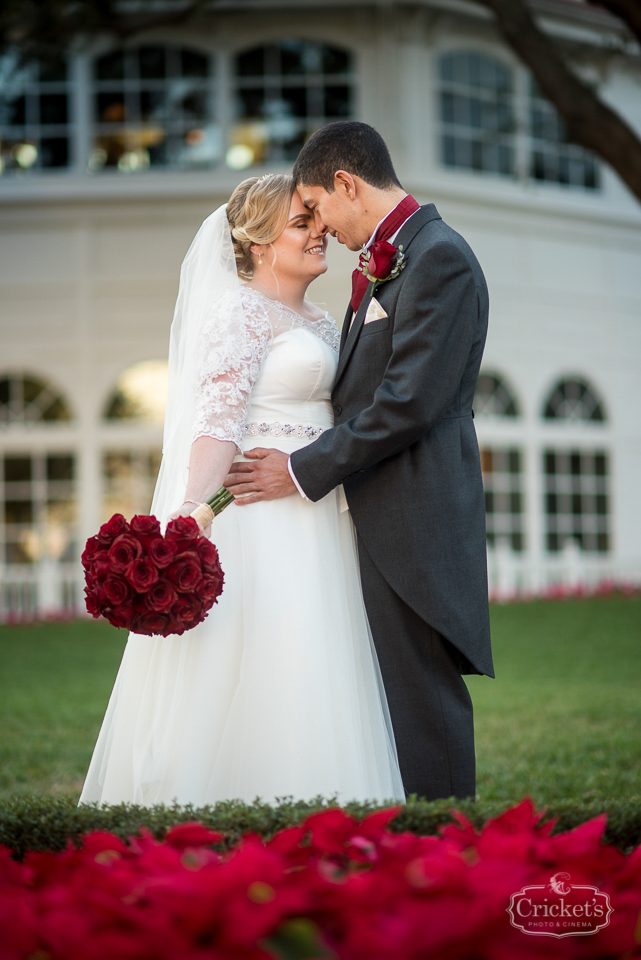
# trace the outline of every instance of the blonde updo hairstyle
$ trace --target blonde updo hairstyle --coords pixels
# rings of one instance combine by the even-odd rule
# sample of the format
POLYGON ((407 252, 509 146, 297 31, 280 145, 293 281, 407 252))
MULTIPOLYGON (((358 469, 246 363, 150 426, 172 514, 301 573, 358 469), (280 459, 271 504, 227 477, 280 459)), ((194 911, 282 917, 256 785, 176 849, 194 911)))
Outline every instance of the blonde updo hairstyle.
POLYGON ((255 256, 251 251, 252 244, 269 245, 281 235, 287 223, 295 183, 292 177, 284 174, 277 174, 259 178, 249 178, 240 183, 230 197, 227 207, 227 216, 229 221, 235 253, 238 273, 242 279, 249 280, 253 277, 255 256))

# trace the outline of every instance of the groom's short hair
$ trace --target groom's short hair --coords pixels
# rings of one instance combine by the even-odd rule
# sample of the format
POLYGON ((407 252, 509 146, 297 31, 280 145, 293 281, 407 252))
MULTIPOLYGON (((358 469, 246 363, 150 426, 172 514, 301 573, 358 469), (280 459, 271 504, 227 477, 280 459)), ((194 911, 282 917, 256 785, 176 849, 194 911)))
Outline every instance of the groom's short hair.
POLYGON ((330 193, 335 190, 334 177, 336 172, 342 170, 360 178, 370 185, 380 189, 387 189, 401 185, 396 174, 388 148, 380 134, 372 127, 360 121, 337 121, 324 126, 313 134, 302 148, 294 165, 293 176, 295 183, 310 186, 320 186, 330 193))

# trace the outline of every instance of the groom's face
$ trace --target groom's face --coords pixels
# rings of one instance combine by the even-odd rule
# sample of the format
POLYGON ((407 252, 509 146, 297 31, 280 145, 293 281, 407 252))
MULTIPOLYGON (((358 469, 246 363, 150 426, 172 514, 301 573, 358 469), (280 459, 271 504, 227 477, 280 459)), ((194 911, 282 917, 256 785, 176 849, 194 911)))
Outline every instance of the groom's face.
POLYGON ((341 183, 330 193, 322 187, 299 184, 297 189, 304 204, 314 215, 317 230, 325 230, 352 251, 359 251, 368 240, 370 235, 361 215, 359 203, 341 183))

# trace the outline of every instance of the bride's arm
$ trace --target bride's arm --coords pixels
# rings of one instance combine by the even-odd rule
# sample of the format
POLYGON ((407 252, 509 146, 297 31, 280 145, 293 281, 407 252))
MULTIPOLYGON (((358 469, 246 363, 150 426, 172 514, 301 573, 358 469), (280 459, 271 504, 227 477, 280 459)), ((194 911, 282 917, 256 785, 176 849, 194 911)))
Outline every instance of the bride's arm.
POLYGON ((192 443, 189 466, 189 476, 185 496, 185 502, 200 503, 205 501, 221 487, 237 452, 236 444, 231 441, 225 441, 206 436, 201 436, 192 443))
MULTIPOLYGON (((200 436, 192 443, 189 464, 189 476, 183 504, 170 518, 189 515, 197 505, 204 502, 221 487, 237 452, 236 444, 231 441, 224 441, 208 436, 200 436)), ((203 535, 209 536, 211 524, 203 530, 203 535)))
POLYGON ((196 377, 194 423, 187 485, 183 504, 176 515, 186 515, 222 486, 236 454, 242 453, 247 407, 251 393, 256 382, 271 339, 271 326, 265 309, 244 301, 242 295, 221 299, 201 334, 198 347, 201 359, 196 377))

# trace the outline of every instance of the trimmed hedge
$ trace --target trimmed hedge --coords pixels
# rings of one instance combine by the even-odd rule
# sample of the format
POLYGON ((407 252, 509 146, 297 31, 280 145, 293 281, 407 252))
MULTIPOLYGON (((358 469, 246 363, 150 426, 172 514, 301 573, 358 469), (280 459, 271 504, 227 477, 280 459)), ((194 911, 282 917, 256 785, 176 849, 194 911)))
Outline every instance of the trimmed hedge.
MULTIPOLYGON (((204 807, 182 806, 84 805, 78 808, 72 798, 34 797, 18 796, 0 801, 0 844, 10 847, 19 858, 29 851, 58 851, 64 849, 70 839, 77 843, 82 836, 94 830, 107 830, 125 840, 146 828, 158 839, 162 839, 171 826, 183 822, 198 821, 226 835, 226 846, 232 846, 244 833, 253 832, 267 838, 280 830, 300 823, 311 813, 337 803, 320 797, 310 801, 285 800, 274 806, 258 800, 251 804, 235 801, 226 801, 204 807)), ((602 799, 557 801, 544 808, 544 819, 557 818, 555 833, 570 830, 604 812, 609 814, 605 840, 626 852, 641 844, 641 796, 625 799, 602 799)), ((452 822, 454 809, 460 811, 478 828, 510 807, 514 802, 496 803, 448 800, 426 801, 411 797, 389 827, 397 832, 408 831, 420 835, 435 835, 440 827, 452 822)), ((358 820, 383 805, 352 803, 343 808, 358 820)))

